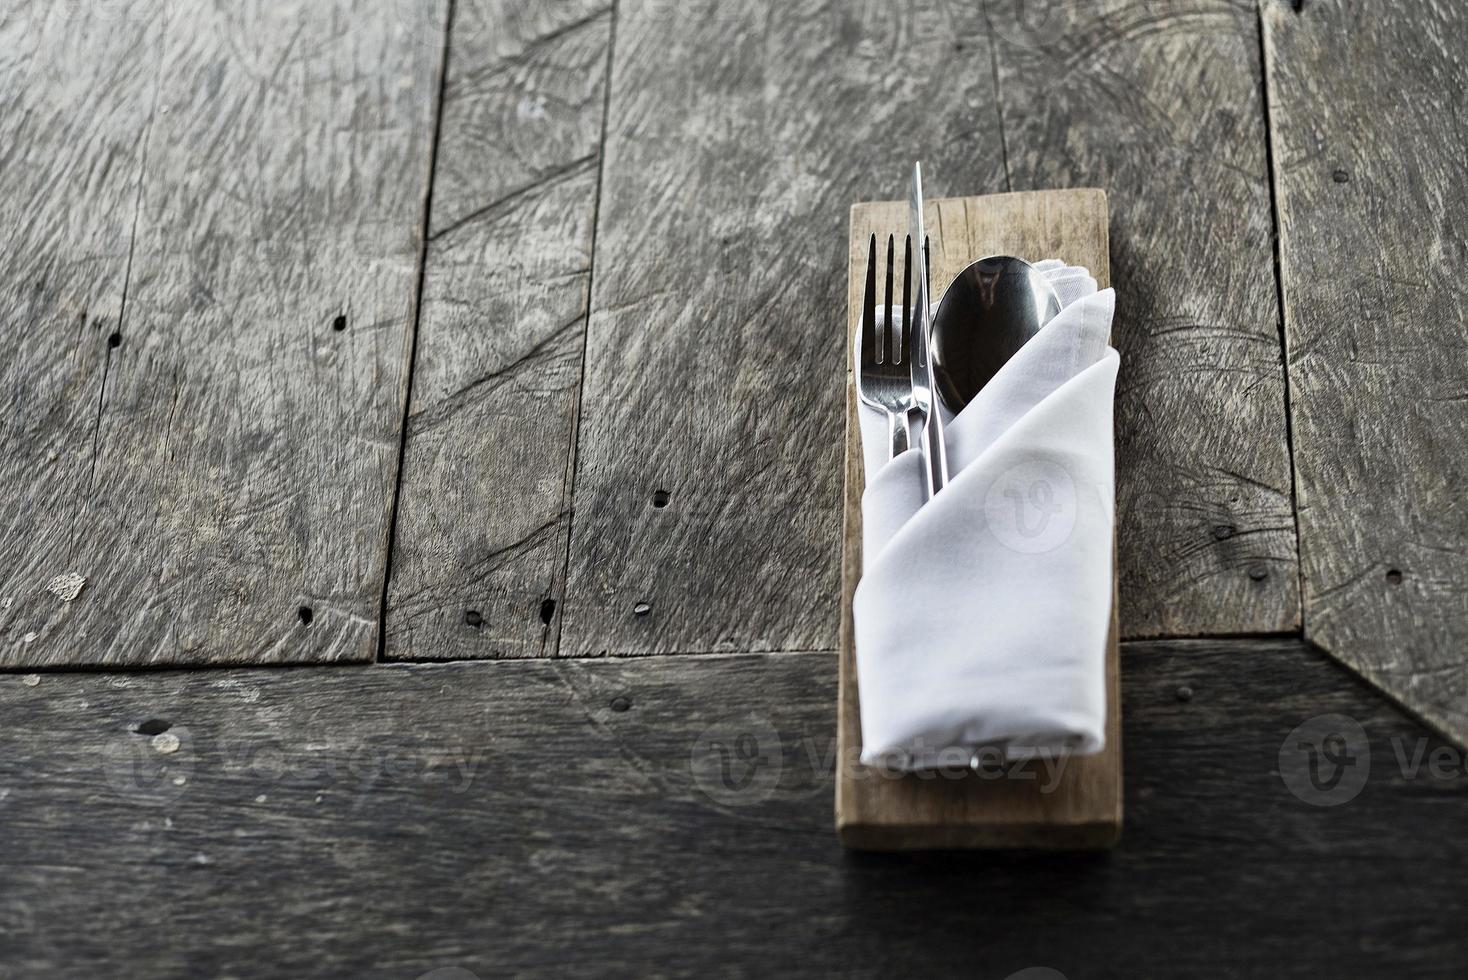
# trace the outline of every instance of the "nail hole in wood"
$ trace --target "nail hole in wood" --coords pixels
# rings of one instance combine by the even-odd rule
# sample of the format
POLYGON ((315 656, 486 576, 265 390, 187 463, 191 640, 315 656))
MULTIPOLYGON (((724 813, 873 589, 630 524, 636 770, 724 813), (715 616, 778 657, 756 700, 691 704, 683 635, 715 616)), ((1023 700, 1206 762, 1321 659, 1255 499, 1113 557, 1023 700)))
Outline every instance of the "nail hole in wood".
POLYGON ((1248 570, 1248 577, 1253 581, 1262 581, 1268 577, 1268 569, 1262 565, 1252 565, 1248 570))
POLYGON ((1189 686, 1184 685, 1177 688, 1175 692, 1176 699, 1180 702, 1186 702, 1191 701, 1194 695, 1193 689, 1189 686))
POLYGON ((615 712, 624 712, 630 709, 631 703, 629 699, 623 696, 616 696, 610 703, 611 709, 615 712))
POLYGON ((159 719, 150 719, 142 722, 135 727, 134 732, 141 735, 150 736, 154 736, 168 731, 171 727, 171 723, 165 720, 159 719))
POLYGON ((314 616, 313 609, 309 606, 303 605, 298 608, 298 616, 302 624, 308 626, 312 623, 314 616))
POLYGON ((660 509, 666 507, 670 499, 670 495, 668 491, 664 490, 656 490, 653 495, 652 500, 653 507, 660 509))
POLYGON ((1403 579, 1403 574, 1399 569, 1393 568, 1386 571, 1386 580, 1389 584, 1396 585, 1401 583, 1403 579))
POLYGON ((1332 177, 1333 181, 1337 183, 1345 183, 1350 180, 1350 176, 1347 170, 1341 169, 1337 169, 1333 172, 1332 177))
POLYGON ((474 628, 479 628, 483 622, 482 614, 476 610, 470 609, 465 612, 464 620, 467 625, 474 628))
POLYGON ((541 603, 539 612, 542 623, 548 626, 552 621, 555 614, 557 603, 553 598, 546 598, 541 603))
POLYGON ((640 617, 644 617, 650 614, 652 607, 650 603, 644 602, 638 602, 633 609, 634 615, 640 617))
POLYGON ((115 349, 121 345, 122 338, 119 332, 112 332, 108 338, 108 346, 115 349))
POLYGON ((347 319, 345 315, 337 315, 332 322, 332 329, 337 332, 341 332, 345 330, 347 326, 347 319))
POLYGON ((1231 525, 1221 524, 1213 527, 1213 536, 1220 541, 1225 540, 1233 536, 1236 529, 1231 525))

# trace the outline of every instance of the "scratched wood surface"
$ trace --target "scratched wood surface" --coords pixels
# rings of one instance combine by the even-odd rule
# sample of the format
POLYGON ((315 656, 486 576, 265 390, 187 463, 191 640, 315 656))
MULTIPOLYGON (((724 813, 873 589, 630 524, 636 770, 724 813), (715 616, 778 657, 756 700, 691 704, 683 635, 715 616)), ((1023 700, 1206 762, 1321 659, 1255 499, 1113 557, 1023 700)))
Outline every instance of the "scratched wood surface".
POLYGON ((1200 0, 1032 4, 1018 18, 1001 0, 988 0, 1010 186, 1014 190, 1093 185, 1105 188, 1111 205, 1113 279, 1118 296, 1114 340, 1123 357, 1116 406, 1122 631, 1128 637, 1288 631, 1299 628, 1297 563, 1271 235, 1273 231, 1261 93, 1258 30, 1253 4, 1200 0))
POLYGON ((834 649, 838 620, 845 220, 854 201, 891 198, 920 142, 933 172, 978 191, 1003 180, 998 143, 962 138, 994 96, 987 55, 974 47, 955 58, 949 26, 953 5, 926 0, 899 9, 813 0, 736 4, 631 0, 619 3, 575 484, 569 570, 559 654, 569 656, 756 650, 834 649), (908 107, 921 104, 940 127, 936 136, 908 107))
POLYGON ((10 665, 67 656, 97 660, 99 639, 61 638, 56 631, 70 612, 59 597, 45 592, 49 580, 78 568, 77 526, 88 519, 98 428, 98 402, 110 353, 108 337, 118 329, 124 302, 142 152, 138 135, 152 110, 154 79, 132 52, 156 50, 159 33, 145 21, 94 16, 50 16, 32 6, 8 7, 3 41, 0 45, 0 144, 8 149, 0 177, 0 206, 6 234, 0 236, 0 360, 3 448, 0 457, 0 553, 0 662, 10 665), (83 66, 64 88, 60 83, 67 62, 83 66))
POLYGON ((902 188, 915 125, 934 194, 965 195, 1037 187, 1101 186, 1117 196, 1118 343, 1125 360, 1118 415, 1127 530, 1121 542, 1123 636, 1291 631, 1298 628, 1298 594, 1255 18, 1247 7, 1210 2, 1037 5, 1015 19, 1006 5, 915 4, 896 9, 809 2, 737 5, 626 3, 619 6, 595 285, 593 291, 561 655, 629 654, 828 646, 834 644, 841 391, 830 367, 841 359, 824 327, 841 307, 836 269, 844 233, 837 214, 854 200, 890 198, 902 188))
POLYGON ((530 7, 501 0, 457 0, 452 32, 463 43, 453 46, 447 71, 411 400, 387 606, 385 658, 417 660, 541 656, 553 645, 570 522, 569 488, 589 284, 610 13, 586 0, 530 7))
POLYGON ((1462 651, 1468 631, 1468 317, 1468 181, 1465 177, 1468 8, 1443 1, 1384 5, 1329 0, 1294 11, 1286 4, 1266 4, 1272 128, 1280 222, 1280 258, 1290 382, 1307 635, 1463 743, 1468 741, 1468 674, 1462 651), (1335 71, 1340 65, 1371 65, 1369 73, 1335 71))
POLYGON ((1291 640, 1132 644, 1122 651, 1129 832, 1108 855, 847 855, 830 832, 837 659, 827 654, 97 674, 0 677, 0 818, 7 830, 0 870, 0 961, 11 976, 337 976, 466 980, 507 975, 957 975, 995 979, 1044 965, 1066 977, 1461 977, 1468 966, 1465 890, 1468 776, 1428 760, 1449 749, 1326 658, 1291 640), (1355 759, 1371 776, 1354 799, 1317 807, 1291 793, 1278 771, 1290 731, 1323 712, 1352 717, 1363 730, 1355 759), (743 758, 732 750, 740 734, 756 740, 743 758))
POLYGON ((433 129, 439 61, 423 40, 442 30, 445 3, 294 0, 267 6, 172 0, 166 3, 26 5, 19 10, 47 24, 34 49, 6 59, 5 118, 23 156, 3 167, 5 226, 28 230, 5 246, 19 257, 4 266, 8 436, 0 476, 6 497, 0 656, 10 666, 368 660, 375 652, 433 129), (86 578, 71 602, 46 589, 58 572, 86 578))

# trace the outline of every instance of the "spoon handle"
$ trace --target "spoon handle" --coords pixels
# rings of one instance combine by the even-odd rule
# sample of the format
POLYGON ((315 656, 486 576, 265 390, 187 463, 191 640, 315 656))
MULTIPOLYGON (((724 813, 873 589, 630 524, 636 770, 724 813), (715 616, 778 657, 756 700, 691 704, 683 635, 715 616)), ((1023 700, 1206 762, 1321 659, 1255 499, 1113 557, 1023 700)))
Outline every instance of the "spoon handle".
POLYGON ((948 471, 944 444, 942 415, 935 396, 930 346, 931 338, 929 299, 928 251, 924 225, 924 209, 920 163, 915 161, 909 199, 910 239, 916 293, 912 343, 911 380, 915 403, 924 416, 922 435, 926 495, 929 500, 948 482, 948 471))

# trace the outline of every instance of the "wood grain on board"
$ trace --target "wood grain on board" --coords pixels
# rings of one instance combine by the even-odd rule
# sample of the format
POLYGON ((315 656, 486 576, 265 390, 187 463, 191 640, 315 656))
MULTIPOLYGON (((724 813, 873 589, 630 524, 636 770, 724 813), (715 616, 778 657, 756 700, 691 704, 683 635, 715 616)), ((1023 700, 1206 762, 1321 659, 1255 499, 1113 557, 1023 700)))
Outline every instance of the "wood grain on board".
MULTIPOLYGON (((987 773, 969 773, 960 778, 935 778, 928 774, 889 774, 851 762, 840 769, 836 786, 836 829, 845 845, 859 849, 894 850, 971 847, 1107 847, 1120 836, 1122 817, 1122 758, 1118 655, 1117 604, 1114 600, 1105 652, 1108 696, 1105 749, 1094 756, 1066 758, 1054 785, 1036 780, 992 780, 987 773)), ((1109 285, 1107 199, 1101 190, 1074 189, 928 201, 925 215, 935 289, 952 280, 967 264, 987 254, 1058 258, 1090 269, 1102 289, 1109 285)), ((865 483, 855 394, 848 371, 838 758, 854 761, 862 747, 851 605, 862 570, 861 501, 865 483)), ((909 224, 906 202, 856 204, 851 210, 847 335, 853 344, 859 324, 870 237, 902 236, 909 224)))
POLYGON ((1225 0, 1124 0, 1016 5, 987 0, 1010 190, 1103 186, 1111 206, 1112 280, 1117 289, 1115 345, 1123 355, 1117 397, 1121 623, 1124 637, 1293 631, 1299 628, 1297 558, 1273 258, 1272 219, 1255 4, 1225 0))
POLYGON ((783 962, 820 975, 932 974, 1001 977, 1041 964, 1072 978, 1212 977, 1221 971, 1272 977, 1461 977, 1468 966, 1463 879, 1468 873, 1468 777, 1426 761, 1451 750, 1325 657, 1296 641, 1127 644, 1123 651, 1128 832, 1109 854, 849 854, 830 833, 837 660, 826 654, 94 674, 0 675, 0 812, 8 837, 0 872, 0 962, 15 976, 92 977, 126 966, 147 976, 314 975, 380 977, 533 975, 768 973, 783 962), (1292 729, 1322 714, 1353 718, 1366 740, 1353 749, 1370 778, 1341 806, 1315 806, 1291 793, 1278 771, 1292 729), (740 735, 755 739, 756 752, 733 752, 740 735), (1138 942, 1138 929, 1167 941, 1138 942))
POLYGON ((1468 672, 1462 661, 1468 629, 1468 295, 1463 284, 1468 262, 1468 125, 1463 112, 1468 84, 1468 7, 1435 0, 1394 4, 1320 0, 1295 11, 1290 4, 1267 0, 1262 5, 1266 42, 1297 488, 1306 636, 1463 744, 1468 742, 1468 672))
POLYGON ((386 659, 449 659, 540 656, 553 644, 570 523, 569 487, 590 276, 602 115, 611 15, 604 6, 583 0, 531 6, 499 0, 456 0, 452 27, 413 382, 386 612, 386 659))
POLYGON ((5 333, 8 412, 3 493, 17 505, 7 508, 0 655, 6 665, 212 663, 365 660, 374 654, 418 272, 445 3, 295 0, 267 5, 221 5, 205 0, 50 5, 63 22, 24 57, 5 61, 5 127, 22 127, 25 162, 3 168, 4 199, 21 229, 20 260, 0 270, 7 296, 5 333), (48 580, 65 572, 86 580, 74 598, 47 591, 48 580))
POLYGON ((108 340, 122 318, 143 151, 141 137, 154 102, 154 66, 144 53, 158 50, 158 27, 145 20, 107 17, 108 8, 76 7, 72 16, 34 4, 8 10, 0 69, 0 142, 7 157, 0 169, 0 206, 5 232, 0 242, 0 468, 0 664, 37 663, 64 658, 86 644, 65 601, 46 590, 50 580, 77 569, 77 526, 87 520, 98 420, 98 402, 110 354, 108 340))

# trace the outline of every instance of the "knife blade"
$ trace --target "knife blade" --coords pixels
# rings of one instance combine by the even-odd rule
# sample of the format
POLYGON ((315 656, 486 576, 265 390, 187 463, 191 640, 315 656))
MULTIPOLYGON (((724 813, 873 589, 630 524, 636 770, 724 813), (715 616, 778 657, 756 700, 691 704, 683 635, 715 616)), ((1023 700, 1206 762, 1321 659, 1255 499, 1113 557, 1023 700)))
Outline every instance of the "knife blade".
POLYGON ((914 162, 909 199, 909 217, 915 285, 914 316, 910 370, 911 384, 917 409, 923 417, 921 442, 924 460, 925 489, 929 500, 949 481, 944 441, 942 412, 935 404, 933 370, 929 350, 930 346, 929 275, 927 265, 927 240, 925 232, 921 168, 920 162, 914 162))

